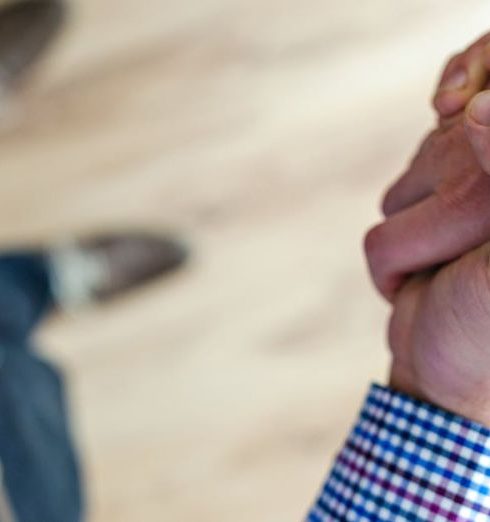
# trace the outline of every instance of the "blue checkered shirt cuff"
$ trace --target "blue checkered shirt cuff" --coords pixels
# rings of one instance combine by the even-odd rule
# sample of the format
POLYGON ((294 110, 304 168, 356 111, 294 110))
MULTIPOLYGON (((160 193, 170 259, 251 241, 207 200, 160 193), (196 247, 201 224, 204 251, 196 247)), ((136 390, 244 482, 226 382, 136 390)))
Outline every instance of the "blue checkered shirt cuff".
POLYGON ((307 519, 308 522, 343 521, 371 521, 490 522, 490 430, 478 424, 384 387, 372 385, 357 422, 336 460, 330 475, 307 519))

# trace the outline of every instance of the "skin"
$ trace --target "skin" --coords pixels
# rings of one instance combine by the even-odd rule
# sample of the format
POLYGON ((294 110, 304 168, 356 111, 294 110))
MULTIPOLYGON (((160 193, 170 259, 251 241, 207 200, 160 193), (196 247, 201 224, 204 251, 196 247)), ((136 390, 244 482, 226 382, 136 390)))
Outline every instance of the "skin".
POLYGON ((488 83, 488 73, 490 69, 490 33, 487 33, 472 44, 465 50, 453 56, 446 65, 441 76, 439 84, 433 99, 433 105, 441 118, 448 118, 463 110, 474 96, 488 83))
POLYGON ((389 344, 393 356, 390 383, 394 388, 490 427, 490 91, 479 92, 488 82, 486 50, 490 35, 486 35, 449 62, 442 76, 442 84, 434 99, 440 118, 440 125, 426 137, 406 172, 387 192, 383 202, 384 221, 369 231, 365 241, 365 250, 373 279, 378 289, 393 305, 389 329, 389 344), (455 95, 449 96, 443 82, 460 67, 466 68, 468 83, 455 95))

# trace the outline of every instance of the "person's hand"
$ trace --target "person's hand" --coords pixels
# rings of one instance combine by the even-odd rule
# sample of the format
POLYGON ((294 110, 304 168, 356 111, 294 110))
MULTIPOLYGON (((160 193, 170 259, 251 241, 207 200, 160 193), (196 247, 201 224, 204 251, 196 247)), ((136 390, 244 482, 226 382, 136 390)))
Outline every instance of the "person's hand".
POLYGON ((366 244, 374 279, 383 295, 390 300, 409 274, 429 268, 452 259, 490 239, 490 213, 488 209, 490 182, 484 171, 490 174, 490 90, 479 92, 490 80, 490 32, 450 60, 445 68, 434 98, 440 118, 440 126, 426 138, 408 170, 387 193, 383 203, 383 211, 388 220, 368 233, 366 244), (454 77, 463 74, 466 84, 455 87, 454 77), (465 138, 465 129, 469 139, 465 138))
POLYGON ((485 130, 475 123, 474 104, 480 109, 477 97, 467 110, 467 116, 458 118, 452 125, 432 131, 423 143, 407 171, 388 191, 383 202, 384 221, 369 231, 365 240, 365 246, 374 282, 382 294, 389 300, 393 300, 398 290, 410 275, 453 260, 490 239, 490 176, 486 174, 481 165, 490 157, 490 136, 487 148, 480 146, 485 138, 485 130), (477 157, 468 139, 467 134, 480 150, 477 157))
POLYGON ((366 238, 366 251, 373 278, 380 291, 394 304, 389 331, 389 342, 393 357, 390 381, 395 388, 482 423, 490 427, 490 241, 490 125, 490 97, 487 92, 475 97, 462 115, 433 132, 426 139, 407 172, 388 192, 382 205, 387 219, 369 232, 366 238))

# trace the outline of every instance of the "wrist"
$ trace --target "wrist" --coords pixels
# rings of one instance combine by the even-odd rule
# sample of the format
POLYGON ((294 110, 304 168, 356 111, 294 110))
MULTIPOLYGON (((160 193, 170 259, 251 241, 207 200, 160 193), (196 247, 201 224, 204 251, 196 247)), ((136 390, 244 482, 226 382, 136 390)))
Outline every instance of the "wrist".
POLYGON ((416 379, 410 369, 405 367, 400 367, 394 364, 391 369, 388 386, 392 389, 405 394, 413 398, 427 403, 469 420, 476 422, 489 429, 490 429, 490 401, 485 398, 490 396, 490 392, 485 394, 484 387, 475 385, 473 393, 466 389, 464 393, 456 394, 448 390, 441 390, 425 386, 416 379))

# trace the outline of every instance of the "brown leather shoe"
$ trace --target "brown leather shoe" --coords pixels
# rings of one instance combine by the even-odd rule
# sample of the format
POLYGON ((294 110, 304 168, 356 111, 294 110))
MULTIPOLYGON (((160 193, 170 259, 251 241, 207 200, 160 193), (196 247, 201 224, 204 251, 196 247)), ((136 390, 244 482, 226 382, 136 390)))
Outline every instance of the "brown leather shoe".
POLYGON ((64 3, 60 0, 0 0, 0 84, 3 89, 7 88, 25 72, 44 52, 60 28, 64 19, 65 10, 64 3))
POLYGON ((72 308, 95 301, 106 301, 161 276, 171 273, 184 264, 188 256, 187 250, 179 241, 146 233, 129 233, 118 235, 107 235, 80 240, 70 244, 63 244, 48 251, 47 255, 54 293, 61 307, 72 308))

